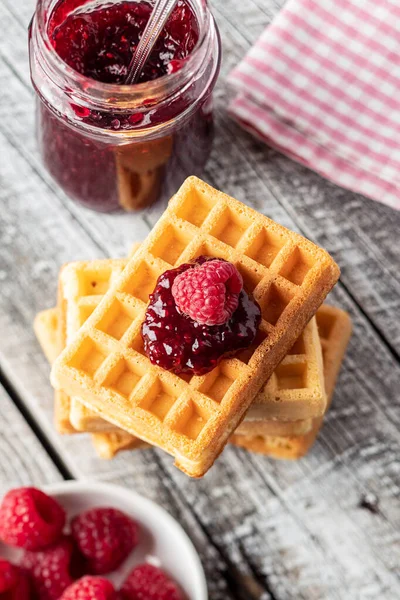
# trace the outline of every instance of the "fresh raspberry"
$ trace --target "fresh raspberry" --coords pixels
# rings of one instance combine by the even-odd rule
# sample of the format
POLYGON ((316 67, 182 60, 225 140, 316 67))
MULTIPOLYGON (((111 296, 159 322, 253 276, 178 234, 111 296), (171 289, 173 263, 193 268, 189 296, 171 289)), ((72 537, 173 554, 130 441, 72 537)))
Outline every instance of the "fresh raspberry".
POLYGON ((71 523, 71 532, 79 550, 86 560, 86 573, 101 575, 115 570, 126 558, 138 542, 138 525, 129 517, 119 510, 112 508, 94 508, 74 518, 71 523))
POLYGON ((228 321, 238 307, 239 295, 243 287, 242 277, 234 265, 226 261, 215 259, 186 270, 175 278, 172 288, 172 294, 179 310, 200 324, 213 325, 220 325, 228 321))
POLYGON ((7 591, 14 587, 16 585, 18 578, 18 568, 6 560, 0 559, 0 593, 7 591))
POLYGON ((65 522, 65 511, 55 500, 36 488, 27 487, 12 490, 6 494, 0 508, 0 539, 5 543, 32 551, 44 548, 58 540, 62 532, 65 522))
POLYGON ((125 581, 120 591, 121 600, 185 600, 176 583, 169 578, 164 571, 150 564, 143 564, 134 568, 125 581))
POLYGON ((0 560, 0 600, 30 600, 31 596, 30 593, 30 587, 28 578, 26 574, 23 570, 5 560, 0 560))
POLYGON ((117 600, 117 594, 111 582, 106 579, 90 576, 85 576, 67 588, 59 600, 117 600))
POLYGON ((55 544, 43 550, 35 552, 25 552, 21 562, 21 567, 25 569, 30 574, 34 590, 38 600, 58 600, 66 588, 73 583, 73 579, 71 575, 72 568, 73 552, 74 549, 72 539, 65 537, 55 544))

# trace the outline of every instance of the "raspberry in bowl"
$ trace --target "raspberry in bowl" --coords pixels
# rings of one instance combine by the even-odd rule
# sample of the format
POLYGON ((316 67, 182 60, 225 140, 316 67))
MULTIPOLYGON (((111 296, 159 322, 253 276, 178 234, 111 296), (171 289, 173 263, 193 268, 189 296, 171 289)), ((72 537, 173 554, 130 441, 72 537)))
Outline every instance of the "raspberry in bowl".
MULTIPOLYGON (((66 526, 57 541, 37 551, 29 551, 0 542, 0 586, 6 587, 19 586, 18 590, 25 593, 27 582, 33 587, 36 600, 77 600, 81 598, 101 600, 134 600, 143 597, 153 600, 208 600, 208 593, 204 573, 198 555, 187 535, 180 526, 163 508, 132 491, 108 484, 68 481, 47 487, 42 491, 61 508, 66 518, 66 526), (118 537, 120 548, 116 551, 115 537, 118 537), (99 570, 108 573, 99 575, 99 570), (96 571, 94 575, 87 570, 96 571)), ((29 595, 15 597, 29 600, 29 595)))
POLYGON ((158 279, 150 300, 142 327, 142 334, 145 352, 152 363, 178 374, 182 373, 202 375, 212 370, 220 360, 247 348, 254 342, 261 320, 261 310, 257 302, 251 298, 243 287, 242 277, 234 265, 224 260, 201 256, 192 262, 164 272, 158 279))
POLYGON ((3 499, 0 511, 0 539, 10 545, 32 551, 37 551, 50 545, 58 540, 65 525, 65 512, 61 506, 50 497, 32 486, 10 490, 3 499))

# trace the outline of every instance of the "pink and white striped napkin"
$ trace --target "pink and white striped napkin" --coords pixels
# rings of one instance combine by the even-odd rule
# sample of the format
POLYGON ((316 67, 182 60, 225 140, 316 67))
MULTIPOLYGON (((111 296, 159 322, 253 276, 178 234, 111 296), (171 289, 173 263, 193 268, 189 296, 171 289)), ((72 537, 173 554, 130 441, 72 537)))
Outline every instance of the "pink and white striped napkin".
POLYGON ((230 106, 230 112, 245 127, 274 147, 340 185, 361 193, 400 210, 400 0, 289 0, 285 7, 238 66, 232 72, 229 79, 237 88, 238 94, 230 106))

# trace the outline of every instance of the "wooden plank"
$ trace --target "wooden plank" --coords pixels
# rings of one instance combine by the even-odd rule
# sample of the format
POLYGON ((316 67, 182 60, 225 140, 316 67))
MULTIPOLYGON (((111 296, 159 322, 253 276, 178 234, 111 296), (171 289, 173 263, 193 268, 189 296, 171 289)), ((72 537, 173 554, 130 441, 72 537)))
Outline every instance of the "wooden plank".
POLYGON ((33 485, 40 486, 62 480, 62 476, 29 426, 8 395, 4 388, 0 384, 0 401, 1 409, 0 432, 0 497, 11 488, 26 485, 33 485))
MULTIPOLYGON (((38 350, 30 326, 35 311, 54 302, 57 266, 67 259, 89 257, 105 253, 123 254, 135 231, 131 224, 122 231, 118 225, 126 220, 110 219, 71 208, 62 196, 52 188, 40 166, 31 134, 33 123, 32 99, 18 60, 18 77, 11 72, 9 56, 0 44, 3 60, 0 73, 6 85, 1 86, 2 127, 0 177, 4 184, 0 194, 3 209, 0 219, 0 276, 3 284, 0 305, 0 362, 15 387, 72 472, 79 477, 94 477, 128 485, 164 504, 186 526, 199 548, 210 582, 210 598, 275 598, 324 599, 394 598, 400 595, 400 585, 395 571, 399 562, 399 425, 398 396, 399 366, 386 342, 392 334, 387 318, 398 307, 393 280, 397 275, 398 260, 393 249, 396 219, 391 223, 393 212, 371 202, 367 211, 364 201, 348 200, 348 192, 338 200, 334 195, 338 189, 306 171, 288 161, 251 139, 228 120, 222 108, 228 96, 222 79, 217 92, 217 142, 206 174, 209 181, 246 200, 288 226, 308 227, 315 239, 326 239, 327 245, 343 258, 348 271, 346 285, 359 302, 365 297, 365 284, 379 305, 379 332, 375 331, 344 289, 335 291, 334 299, 351 310, 355 319, 355 333, 332 411, 319 442, 310 457, 298 463, 277 463, 229 448, 209 475, 200 482, 192 482, 171 467, 171 459, 157 451, 127 454, 108 464, 97 460, 85 437, 58 438, 52 428, 52 394, 47 382, 48 366, 38 350), (337 224, 345 200, 353 204, 351 217, 362 222, 346 228, 344 237, 337 239, 337 224), (364 260, 355 262, 357 269, 371 261, 370 282, 361 281, 362 291, 352 269, 353 257, 362 254, 364 260), (358 506, 366 494, 376 495, 379 507, 376 514, 358 506), (366 217, 379 214, 380 235, 366 217), (15 122, 6 122, 11 101, 15 107, 15 122), (383 231, 390 232, 385 241, 383 231)), ((226 51, 224 73, 229 70, 269 17, 268 11, 247 0, 239 5, 216 3, 226 51), (235 10, 239 10, 242 23, 237 24, 235 10)), ((26 24, 29 3, 18 1, 11 6, 15 17, 7 24, 8 40, 25 40, 17 19, 26 24)), ((369 306, 362 304, 363 309, 373 321, 369 306)), ((24 57, 19 46, 17 57, 24 57)), ((157 218, 159 206, 151 217, 157 218)))

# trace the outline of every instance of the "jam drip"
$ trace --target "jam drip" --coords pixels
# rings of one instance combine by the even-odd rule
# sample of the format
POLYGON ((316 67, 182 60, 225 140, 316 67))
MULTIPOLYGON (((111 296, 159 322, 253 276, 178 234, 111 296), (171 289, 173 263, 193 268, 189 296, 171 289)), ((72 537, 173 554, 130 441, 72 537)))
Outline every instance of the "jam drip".
MULTIPOLYGON (((101 5, 91 2, 86 5, 76 0, 61 0, 53 12, 49 26, 49 35, 55 49, 59 55, 68 65, 81 74, 103 83, 122 84, 126 77, 128 67, 135 49, 152 11, 152 4, 144 1, 136 2, 128 1, 112 4, 108 3, 101 5)), ((199 37, 197 20, 192 10, 184 0, 179 0, 152 52, 139 79, 139 83, 152 80, 179 69, 183 62, 193 50, 199 37)))
POLYGON ((230 356, 250 346, 255 339, 261 320, 261 312, 259 306, 243 289, 240 293, 238 307, 229 320, 224 324, 211 326, 198 323, 178 311, 171 290, 173 282, 178 275, 197 264, 201 264, 213 258, 202 256, 191 263, 187 263, 164 273, 159 277, 154 291, 150 296, 150 301, 142 327, 142 335, 146 354, 152 363, 175 373, 186 373, 201 375, 211 371, 223 357, 230 356))

